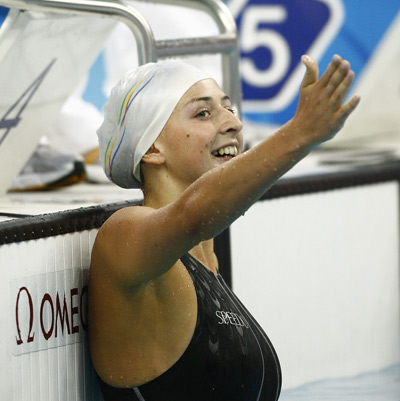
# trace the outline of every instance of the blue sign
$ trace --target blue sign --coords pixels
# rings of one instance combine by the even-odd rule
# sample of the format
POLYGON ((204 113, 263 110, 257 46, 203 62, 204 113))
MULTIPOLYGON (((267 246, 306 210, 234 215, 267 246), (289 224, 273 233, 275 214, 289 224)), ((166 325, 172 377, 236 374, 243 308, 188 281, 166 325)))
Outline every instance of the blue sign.
POLYGON ((343 7, 340 0, 233 0, 229 4, 236 21, 238 27, 241 57, 242 86, 245 112, 278 112, 288 107, 297 94, 304 70, 299 60, 303 54, 308 54, 314 58, 319 59, 336 35, 342 25, 344 17, 343 7))
MULTIPOLYGON (((319 62, 320 70, 324 70, 335 52, 350 61, 357 79, 374 55, 389 27, 399 13, 399 0, 225 0, 236 20, 241 51, 241 63, 243 98, 243 113, 247 120, 262 124, 274 126, 282 125, 294 115, 297 105, 299 88, 305 70, 300 60, 302 54, 308 54, 319 62)), ((106 100, 101 84, 104 79, 104 62, 102 53, 92 68, 86 90, 83 97, 101 110, 106 100)))
POLYGON ((8 8, 1 6, 0 7, 0 26, 2 25, 9 12, 9 8, 8 8))
MULTIPOLYGON (((240 33, 241 65, 243 80, 243 93, 246 100, 266 101, 267 105, 271 101, 280 97, 285 88, 286 84, 298 67, 301 56, 310 52, 323 34, 324 30, 334 15, 337 19, 336 28, 342 23, 341 12, 334 13, 326 3, 316 0, 309 0, 285 1, 280 4, 273 0, 249 0, 236 16, 236 22, 240 33)), ((331 39, 336 32, 331 28, 331 39)))
POLYGON ((398 0, 231 0, 227 2, 237 23, 241 53, 241 66, 244 114, 248 119, 262 124, 281 125, 293 116, 296 108, 299 88, 305 70, 300 62, 301 54, 308 54, 319 62, 321 70, 325 68, 333 55, 337 53, 350 60, 357 77, 372 55, 375 48, 399 10, 398 0))

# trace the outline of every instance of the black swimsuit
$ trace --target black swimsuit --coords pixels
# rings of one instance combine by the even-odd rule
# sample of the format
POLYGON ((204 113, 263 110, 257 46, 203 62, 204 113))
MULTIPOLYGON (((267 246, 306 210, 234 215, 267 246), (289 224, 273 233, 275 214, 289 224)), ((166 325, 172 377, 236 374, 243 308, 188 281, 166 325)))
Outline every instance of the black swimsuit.
POLYGON ((135 388, 123 389, 112 387, 99 380, 105 398, 116 401, 130 400, 135 401, 277 401, 281 386, 281 373, 278 359, 271 343, 262 329, 229 288, 220 275, 216 275, 187 253, 181 259, 192 278, 197 295, 198 307, 197 323, 193 337, 188 347, 182 356, 173 366, 160 376, 145 384, 135 388))

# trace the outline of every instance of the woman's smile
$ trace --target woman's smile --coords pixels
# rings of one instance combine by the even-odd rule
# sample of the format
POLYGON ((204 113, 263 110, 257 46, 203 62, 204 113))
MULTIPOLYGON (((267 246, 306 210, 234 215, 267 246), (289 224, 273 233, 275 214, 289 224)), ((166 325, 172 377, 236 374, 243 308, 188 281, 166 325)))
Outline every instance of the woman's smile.
POLYGON ((221 158, 230 157, 228 158, 234 157, 238 154, 239 150, 238 149, 238 144, 229 144, 231 145, 227 145, 220 147, 212 152, 212 156, 219 158, 223 157, 221 158))

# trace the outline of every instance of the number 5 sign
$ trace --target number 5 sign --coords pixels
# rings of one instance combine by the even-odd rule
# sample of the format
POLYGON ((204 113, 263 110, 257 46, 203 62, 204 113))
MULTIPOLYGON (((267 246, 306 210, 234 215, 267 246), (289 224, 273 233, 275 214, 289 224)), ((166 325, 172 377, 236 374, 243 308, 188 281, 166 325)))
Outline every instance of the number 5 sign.
POLYGON ((288 107, 297 94, 304 70, 300 62, 301 55, 306 53, 318 60, 336 35, 342 24, 344 16, 341 0, 231 0, 228 4, 237 23, 241 53, 241 66, 243 97, 243 107, 245 112, 278 112, 288 107))

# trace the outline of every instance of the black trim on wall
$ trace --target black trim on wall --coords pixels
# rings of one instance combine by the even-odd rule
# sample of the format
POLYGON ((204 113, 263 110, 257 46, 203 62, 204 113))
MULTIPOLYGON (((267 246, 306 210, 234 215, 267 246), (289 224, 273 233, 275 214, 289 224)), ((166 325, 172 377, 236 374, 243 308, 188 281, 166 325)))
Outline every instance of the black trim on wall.
POLYGON ((339 172, 322 174, 308 175, 285 179, 281 179, 262 196, 260 200, 265 200, 297 195, 301 195, 339 189, 371 184, 381 183, 391 181, 400 181, 400 161, 390 161, 392 162, 370 165, 360 166, 339 172))
POLYGON ((214 243, 214 247, 216 255, 218 259, 219 265, 219 271, 228 285, 232 288, 231 258, 230 236, 230 232, 229 228, 228 228, 215 238, 214 243))
MULTIPOLYGON (((15 219, 0 223, 0 245, 48 237, 92 229, 99 228, 110 215, 121 208, 141 204, 141 201, 126 201, 122 202, 76 209, 54 213, 35 216, 14 215, 15 219)), ((360 167, 337 173, 313 175, 280 180, 268 191, 262 196, 261 201, 297 195, 301 195, 331 190, 392 181, 400 181, 400 160, 381 164, 360 167)), ((215 249, 220 265, 220 271, 229 285, 232 285, 231 268, 230 234, 229 228, 215 238, 215 249)))
POLYGON ((0 245, 37 239, 98 228, 102 225, 107 218, 116 211, 124 207, 136 205, 140 205, 142 201, 127 201, 115 203, 81 208, 53 213, 27 217, 6 221, 0 223, 0 245))

